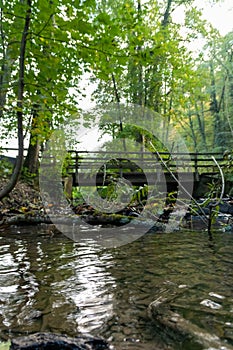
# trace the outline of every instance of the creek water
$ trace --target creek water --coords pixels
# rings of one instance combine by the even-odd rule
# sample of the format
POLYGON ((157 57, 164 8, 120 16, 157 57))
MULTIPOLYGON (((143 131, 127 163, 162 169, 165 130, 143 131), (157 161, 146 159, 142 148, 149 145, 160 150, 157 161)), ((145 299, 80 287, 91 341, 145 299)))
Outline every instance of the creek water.
POLYGON ((136 350, 169 349, 194 349, 192 343, 181 339, 158 327, 148 316, 148 305, 161 295, 161 290, 171 290, 174 296, 172 308, 186 319, 212 334, 216 334, 224 342, 233 345, 233 234, 215 231, 211 240, 205 231, 194 232, 186 230, 173 233, 157 234, 147 234, 132 243, 116 248, 99 248, 89 239, 75 243, 62 234, 49 238, 42 227, 27 227, 17 227, 0 232, 0 340, 5 341, 12 337, 40 331, 61 333, 73 336, 83 333, 102 336, 115 346, 116 350, 132 349, 136 350))

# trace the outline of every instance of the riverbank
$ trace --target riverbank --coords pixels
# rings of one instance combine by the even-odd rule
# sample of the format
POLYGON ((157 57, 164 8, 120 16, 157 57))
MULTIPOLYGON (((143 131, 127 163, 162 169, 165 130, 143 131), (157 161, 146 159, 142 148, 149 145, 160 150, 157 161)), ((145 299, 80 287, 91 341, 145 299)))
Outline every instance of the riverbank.
MULTIPOLYGON (((0 201, 0 225, 14 225, 37 224, 52 224, 49 215, 50 213, 45 210, 43 202, 40 195, 39 189, 27 182, 20 180, 9 196, 0 201)), ((127 223, 133 218, 135 219, 140 217, 142 206, 135 207, 129 206, 124 209, 120 212, 116 214, 104 214, 96 212, 94 208, 89 205, 83 204, 78 205, 71 205, 74 215, 85 220, 88 223, 92 225, 123 225, 127 223)), ((215 225, 220 226, 229 231, 233 231, 233 198, 225 198, 219 206, 219 211, 215 225)), ((203 214, 199 210, 195 215, 189 211, 181 223, 182 227, 194 229, 203 229, 204 225, 203 214)), ((155 222, 155 231, 163 231, 163 223, 167 221, 172 210, 172 206, 167 206, 164 210, 160 217, 154 220, 155 222)), ((203 210, 204 214, 208 217, 209 213, 209 206, 206 206, 203 210)), ((0 187, 4 186, 7 180, 3 179, 0 187)), ((199 201, 201 204, 202 200, 199 201)))
MULTIPOLYGON (((30 184, 21 180, 20 180, 10 194, 1 201, 0 202, 0 224, 4 223, 6 220, 8 218, 22 214, 22 215, 41 216, 45 215, 45 212, 42 200, 40 196, 39 190, 38 190, 30 184)), ((1 180, 0 189, 7 183, 7 179, 1 180)))

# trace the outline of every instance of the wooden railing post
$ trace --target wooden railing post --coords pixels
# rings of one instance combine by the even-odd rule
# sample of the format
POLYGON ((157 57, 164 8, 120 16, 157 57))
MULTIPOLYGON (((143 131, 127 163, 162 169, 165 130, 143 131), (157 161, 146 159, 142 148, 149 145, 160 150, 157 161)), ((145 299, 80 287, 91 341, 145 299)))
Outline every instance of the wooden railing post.
POLYGON ((79 155, 78 151, 75 151, 75 173, 78 178, 78 174, 79 162, 79 155))
POLYGON ((199 181, 198 165, 198 157, 197 153, 195 153, 194 158, 194 179, 195 181, 199 181))

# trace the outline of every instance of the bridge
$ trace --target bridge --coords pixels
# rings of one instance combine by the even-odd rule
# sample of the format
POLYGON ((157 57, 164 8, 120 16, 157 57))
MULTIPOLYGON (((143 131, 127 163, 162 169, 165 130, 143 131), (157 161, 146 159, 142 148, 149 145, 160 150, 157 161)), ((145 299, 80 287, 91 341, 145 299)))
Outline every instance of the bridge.
MULTIPOLYGON (((161 186, 165 184, 168 192, 176 190, 178 185, 178 181, 181 181, 183 186, 189 187, 192 182, 194 185, 194 190, 197 196, 203 195, 202 190, 198 191, 200 185, 205 187, 205 192, 207 189, 207 184, 220 179, 220 173, 216 161, 223 170, 228 164, 228 172, 232 171, 232 162, 229 169, 229 163, 223 153, 219 152, 182 153, 178 152, 137 152, 129 151, 125 152, 107 151, 88 151, 68 150, 68 161, 66 165, 66 171, 68 176, 64 184, 68 187, 66 192, 71 194, 72 187, 89 186, 106 186, 120 178, 126 180, 134 186, 142 186, 146 184, 161 186)), ((17 152, 17 148, 2 148, 2 153, 13 151, 17 152)), ((7 159, 14 164, 15 158, 5 156, 1 154, 0 159, 7 159)), ((233 186, 233 181, 226 181, 226 191, 233 186)))
POLYGON ((172 154, 168 152, 129 152, 95 151, 91 152, 85 151, 69 151, 69 164, 67 168, 68 173, 72 178, 72 186, 80 187, 81 186, 106 186, 112 182, 120 178, 129 182, 134 186, 142 186, 146 184, 155 184, 159 186, 166 183, 167 191, 169 192, 176 189, 179 181, 181 181, 183 186, 188 188, 192 182, 196 191, 200 183, 211 183, 212 179, 217 180, 220 176, 218 165, 223 169, 227 165, 227 161, 222 153, 185 153, 173 152, 172 154))

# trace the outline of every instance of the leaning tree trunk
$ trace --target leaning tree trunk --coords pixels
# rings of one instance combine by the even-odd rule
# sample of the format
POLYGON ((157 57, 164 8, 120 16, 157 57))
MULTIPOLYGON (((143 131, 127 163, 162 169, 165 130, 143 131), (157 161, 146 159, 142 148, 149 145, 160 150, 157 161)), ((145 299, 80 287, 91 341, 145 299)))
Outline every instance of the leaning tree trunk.
POLYGON ((30 24, 31 10, 31 0, 27 0, 27 10, 25 19, 24 28, 22 34, 20 47, 19 68, 18 88, 17 101, 17 115, 18 137, 18 155, 15 166, 14 170, 10 179, 6 186, 0 191, 0 200, 7 196, 14 188, 19 178, 21 172, 23 161, 24 142, 23 133, 23 105, 24 87, 25 65, 25 61, 26 45, 29 28, 30 24))

